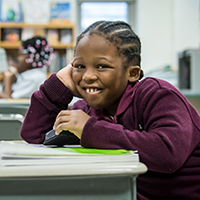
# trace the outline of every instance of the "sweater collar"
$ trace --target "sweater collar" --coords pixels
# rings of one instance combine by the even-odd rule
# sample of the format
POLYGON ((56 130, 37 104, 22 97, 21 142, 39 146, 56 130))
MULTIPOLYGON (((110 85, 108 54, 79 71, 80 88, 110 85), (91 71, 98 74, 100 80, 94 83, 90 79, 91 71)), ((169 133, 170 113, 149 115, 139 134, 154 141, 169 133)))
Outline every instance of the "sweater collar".
POLYGON ((133 82, 135 83, 129 83, 126 88, 125 91, 122 96, 117 109, 116 116, 117 116, 124 112, 130 104, 132 101, 133 97, 135 93, 136 87, 137 89, 138 82, 133 82))

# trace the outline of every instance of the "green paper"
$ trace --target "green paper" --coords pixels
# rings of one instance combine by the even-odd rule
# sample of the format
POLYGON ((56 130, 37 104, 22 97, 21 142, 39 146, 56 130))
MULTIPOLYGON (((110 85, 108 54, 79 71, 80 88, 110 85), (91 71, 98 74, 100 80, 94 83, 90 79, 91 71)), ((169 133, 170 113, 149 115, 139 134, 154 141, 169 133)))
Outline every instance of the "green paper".
POLYGON ((78 147, 74 147, 72 148, 55 148, 58 150, 62 151, 75 153, 90 154, 95 154, 112 155, 122 155, 131 153, 135 152, 131 150, 115 149, 114 150, 112 149, 101 149, 85 148, 78 147))

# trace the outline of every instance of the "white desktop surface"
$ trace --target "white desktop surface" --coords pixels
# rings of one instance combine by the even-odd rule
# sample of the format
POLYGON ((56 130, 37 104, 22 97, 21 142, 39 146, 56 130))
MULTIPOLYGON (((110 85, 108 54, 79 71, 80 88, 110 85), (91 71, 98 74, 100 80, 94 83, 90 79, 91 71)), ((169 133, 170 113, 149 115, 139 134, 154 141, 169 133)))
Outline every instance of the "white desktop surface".
POLYGON ((129 163, 105 163, 89 164, 75 165, 71 164, 53 165, 49 166, 45 165, 29 166, 0 166, 0 178, 3 177, 21 177, 52 176, 81 176, 96 175, 94 176, 103 175, 136 175, 145 173, 147 171, 147 167, 142 163, 138 163, 132 162, 134 163, 127 162, 129 163))
POLYGON ((16 105, 14 104, 21 105, 30 105, 30 99, 14 99, 8 98, 10 99, 0 99, 0 104, 3 105, 14 105, 12 104, 16 105))

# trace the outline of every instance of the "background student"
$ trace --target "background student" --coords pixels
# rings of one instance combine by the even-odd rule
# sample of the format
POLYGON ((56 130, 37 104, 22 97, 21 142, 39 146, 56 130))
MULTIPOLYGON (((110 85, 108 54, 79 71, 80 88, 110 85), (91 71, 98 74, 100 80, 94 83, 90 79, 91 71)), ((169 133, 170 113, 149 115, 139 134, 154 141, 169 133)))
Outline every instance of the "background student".
POLYGON ((3 92, 0 92, 0 98, 30 98, 33 92, 39 89, 39 87, 47 78, 45 66, 48 66, 50 63, 50 56, 53 50, 49 45, 47 41, 44 37, 36 36, 25 41, 22 41, 22 45, 19 49, 19 53, 18 55, 17 62, 13 62, 11 67, 9 67, 7 71, 4 72, 4 83, 3 92))
POLYGON ((140 159, 148 168, 148 172, 142 175, 137 178, 137 185, 138 199, 143 200, 153 200, 158 199, 167 200, 177 199, 184 200, 199 200, 200 198, 200 122, 200 117, 195 110, 182 94, 173 86, 167 82, 156 78, 145 78, 140 81, 143 75, 140 66, 140 61, 141 47, 140 40, 128 24, 118 21, 114 22, 100 21, 93 24, 89 27, 77 38, 77 42, 75 48, 74 60, 65 68, 54 74, 41 85, 40 90, 35 92, 31 99, 31 104, 22 126, 21 133, 22 138, 28 142, 33 143, 43 143, 45 137, 45 133, 53 128, 58 135, 64 130, 68 130, 75 134, 80 139, 80 143, 83 147, 107 149, 117 149, 138 150, 140 159), (69 104, 74 96, 81 97, 84 99, 76 102, 73 106, 71 110, 67 110, 69 104))

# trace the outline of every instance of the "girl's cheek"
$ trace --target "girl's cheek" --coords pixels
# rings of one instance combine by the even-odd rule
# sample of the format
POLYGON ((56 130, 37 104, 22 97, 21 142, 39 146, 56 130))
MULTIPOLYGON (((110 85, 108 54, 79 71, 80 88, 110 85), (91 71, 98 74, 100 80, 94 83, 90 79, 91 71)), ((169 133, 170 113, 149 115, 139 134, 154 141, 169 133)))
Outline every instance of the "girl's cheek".
POLYGON ((76 69, 73 69, 72 72, 72 80, 74 81, 78 78, 78 74, 76 69))
POLYGON ((80 82, 78 81, 82 80, 83 74, 84 76, 85 71, 86 70, 82 69, 73 68, 72 73, 72 80, 75 82, 80 82))
POLYGON ((76 75, 76 69, 74 67, 72 70, 72 79, 75 73, 76 75))

